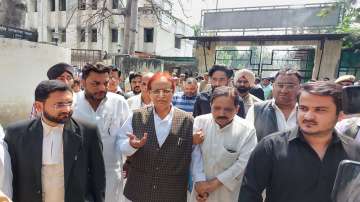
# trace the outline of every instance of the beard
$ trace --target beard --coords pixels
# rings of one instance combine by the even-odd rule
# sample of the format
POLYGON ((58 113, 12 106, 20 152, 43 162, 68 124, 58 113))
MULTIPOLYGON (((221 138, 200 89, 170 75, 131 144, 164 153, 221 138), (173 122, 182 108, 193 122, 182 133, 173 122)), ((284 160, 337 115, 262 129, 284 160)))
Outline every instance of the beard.
POLYGON ((71 118, 73 111, 71 111, 68 113, 59 113, 56 117, 51 115, 45 111, 43 113, 44 118, 45 118, 50 121, 54 123, 63 124, 69 120, 71 118))
POLYGON ((141 93, 141 88, 136 86, 135 88, 134 86, 133 93, 136 95, 141 93))
POLYGON ((246 93, 250 91, 251 87, 237 87, 238 92, 244 94, 242 93, 246 93))
POLYGON ((85 97, 88 99, 95 101, 100 101, 104 99, 106 97, 107 91, 103 91, 92 93, 91 93, 85 89, 85 97))

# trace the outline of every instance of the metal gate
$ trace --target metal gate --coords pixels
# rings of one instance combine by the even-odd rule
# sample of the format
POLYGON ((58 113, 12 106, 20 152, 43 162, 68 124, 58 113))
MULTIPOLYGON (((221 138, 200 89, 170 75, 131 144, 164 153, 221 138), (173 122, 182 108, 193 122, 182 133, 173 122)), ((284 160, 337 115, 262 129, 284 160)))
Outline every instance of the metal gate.
POLYGON ((314 65, 315 49, 297 49, 289 50, 273 49, 269 51, 264 50, 263 47, 251 47, 247 50, 240 50, 228 49, 216 50, 215 61, 216 64, 223 64, 228 66, 233 69, 242 69, 244 68, 252 70, 257 76, 262 77, 270 77, 275 75, 277 71, 283 68, 287 67, 291 67, 297 69, 302 75, 305 81, 311 79, 313 69, 314 65))
POLYGON ((359 50, 351 49, 343 49, 341 53, 340 64, 339 63, 338 75, 336 76, 347 75, 352 75, 356 76, 357 79, 360 79, 360 52, 359 50))

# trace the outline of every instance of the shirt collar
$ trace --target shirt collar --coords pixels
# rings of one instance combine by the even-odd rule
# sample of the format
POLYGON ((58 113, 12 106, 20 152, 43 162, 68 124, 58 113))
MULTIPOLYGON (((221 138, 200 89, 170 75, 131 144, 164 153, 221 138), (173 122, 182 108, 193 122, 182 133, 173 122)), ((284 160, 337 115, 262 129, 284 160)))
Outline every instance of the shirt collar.
POLYGON ((58 131, 62 133, 64 126, 64 124, 58 124, 58 125, 54 127, 55 126, 51 126, 46 123, 45 122, 42 118, 41 120, 43 128, 43 134, 50 134, 52 132, 58 131))
MULTIPOLYGON (((282 112, 280 108, 276 105, 275 100, 273 97, 271 100, 271 106, 276 110, 282 112)), ((296 102, 295 105, 291 113, 290 112, 290 117, 292 113, 293 114, 295 112, 296 108, 298 105, 296 102)))
POLYGON ((157 113, 156 112, 154 107, 153 109, 154 115, 154 119, 160 121, 170 121, 172 119, 174 112, 174 106, 171 105, 171 109, 170 111, 164 119, 161 119, 157 113))
MULTIPOLYGON (((294 140, 299 139, 301 141, 306 142, 306 141, 303 134, 302 133, 299 127, 297 127, 288 132, 290 133, 288 137, 288 141, 290 142, 294 140)), ((331 141, 332 145, 333 144, 340 142, 340 137, 339 139, 338 133, 336 129, 334 129, 331 141)))

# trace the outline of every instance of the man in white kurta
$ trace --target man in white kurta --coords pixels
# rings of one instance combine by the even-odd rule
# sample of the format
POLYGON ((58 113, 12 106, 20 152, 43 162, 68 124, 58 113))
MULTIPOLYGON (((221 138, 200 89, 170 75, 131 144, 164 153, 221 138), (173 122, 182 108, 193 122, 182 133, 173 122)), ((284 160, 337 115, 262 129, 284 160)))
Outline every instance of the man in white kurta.
POLYGON ((96 124, 100 132, 103 145, 103 154, 106 172, 106 187, 105 202, 119 202, 123 200, 122 160, 122 155, 116 152, 115 142, 116 138, 116 131, 122 126, 129 116, 130 111, 127 103, 123 96, 113 93, 107 91, 107 84, 109 80, 109 70, 101 64, 97 65, 88 65, 83 68, 83 81, 84 91, 79 92, 77 95, 77 101, 74 107, 74 112, 72 117, 76 120, 92 124, 96 124), (90 104, 92 103, 97 102, 96 108, 90 104))
POLYGON ((98 125, 103 145, 103 151, 106 173, 106 193, 105 198, 106 202, 119 202, 122 197, 123 184, 122 179, 122 160, 121 155, 117 155, 115 147, 116 131, 120 128, 128 117, 129 113, 129 109, 126 100, 120 95, 108 92, 95 112, 93 109, 85 98, 84 91, 78 93, 77 100, 74 110, 73 118, 77 120, 98 125))
POLYGON ((7 149, 7 145, 5 141, 3 139, 5 135, 2 127, 0 124, 0 189, 7 197, 12 198, 12 177, 11 162, 9 154, 7 149))
MULTIPOLYGON (((237 201, 243 174, 250 155, 257 143, 257 139, 254 127, 250 123, 236 115, 237 110, 235 108, 236 102, 229 92, 236 91, 228 87, 220 87, 213 92, 215 97, 212 101, 211 105, 212 109, 212 113, 199 116, 194 119, 194 132, 202 132, 204 141, 199 145, 202 153, 204 172, 206 179, 204 179, 210 188, 205 189, 208 195, 206 202, 232 202, 237 201), (214 189, 214 183, 217 184, 214 189), (230 109, 232 106, 235 110, 230 109)), ((198 188, 194 188, 191 197, 191 201, 195 202, 198 188)), ((197 173, 193 173, 194 178, 198 178, 197 173)))

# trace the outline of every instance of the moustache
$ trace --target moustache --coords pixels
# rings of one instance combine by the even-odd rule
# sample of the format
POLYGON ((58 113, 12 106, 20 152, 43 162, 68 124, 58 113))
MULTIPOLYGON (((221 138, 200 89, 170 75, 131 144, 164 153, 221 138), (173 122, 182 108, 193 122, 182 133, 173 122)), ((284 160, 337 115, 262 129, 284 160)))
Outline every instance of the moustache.
POLYGON ((73 112, 71 111, 69 112, 63 112, 58 115, 61 116, 66 116, 70 117, 71 116, 73 112))
POLYGON ((306 124, 317 125, 317 122, 312 120, 303 120, 303 123, 306 124))
POLYGON ((218 116, 220 117, 216 117, 216 119, 229 119, 227 117, 223 116, 218 116))
POLYGON ((241 93, 245 93, 249 91, 250 89, 251 88, 243 87, 237 87, 238 92, 241 93))

